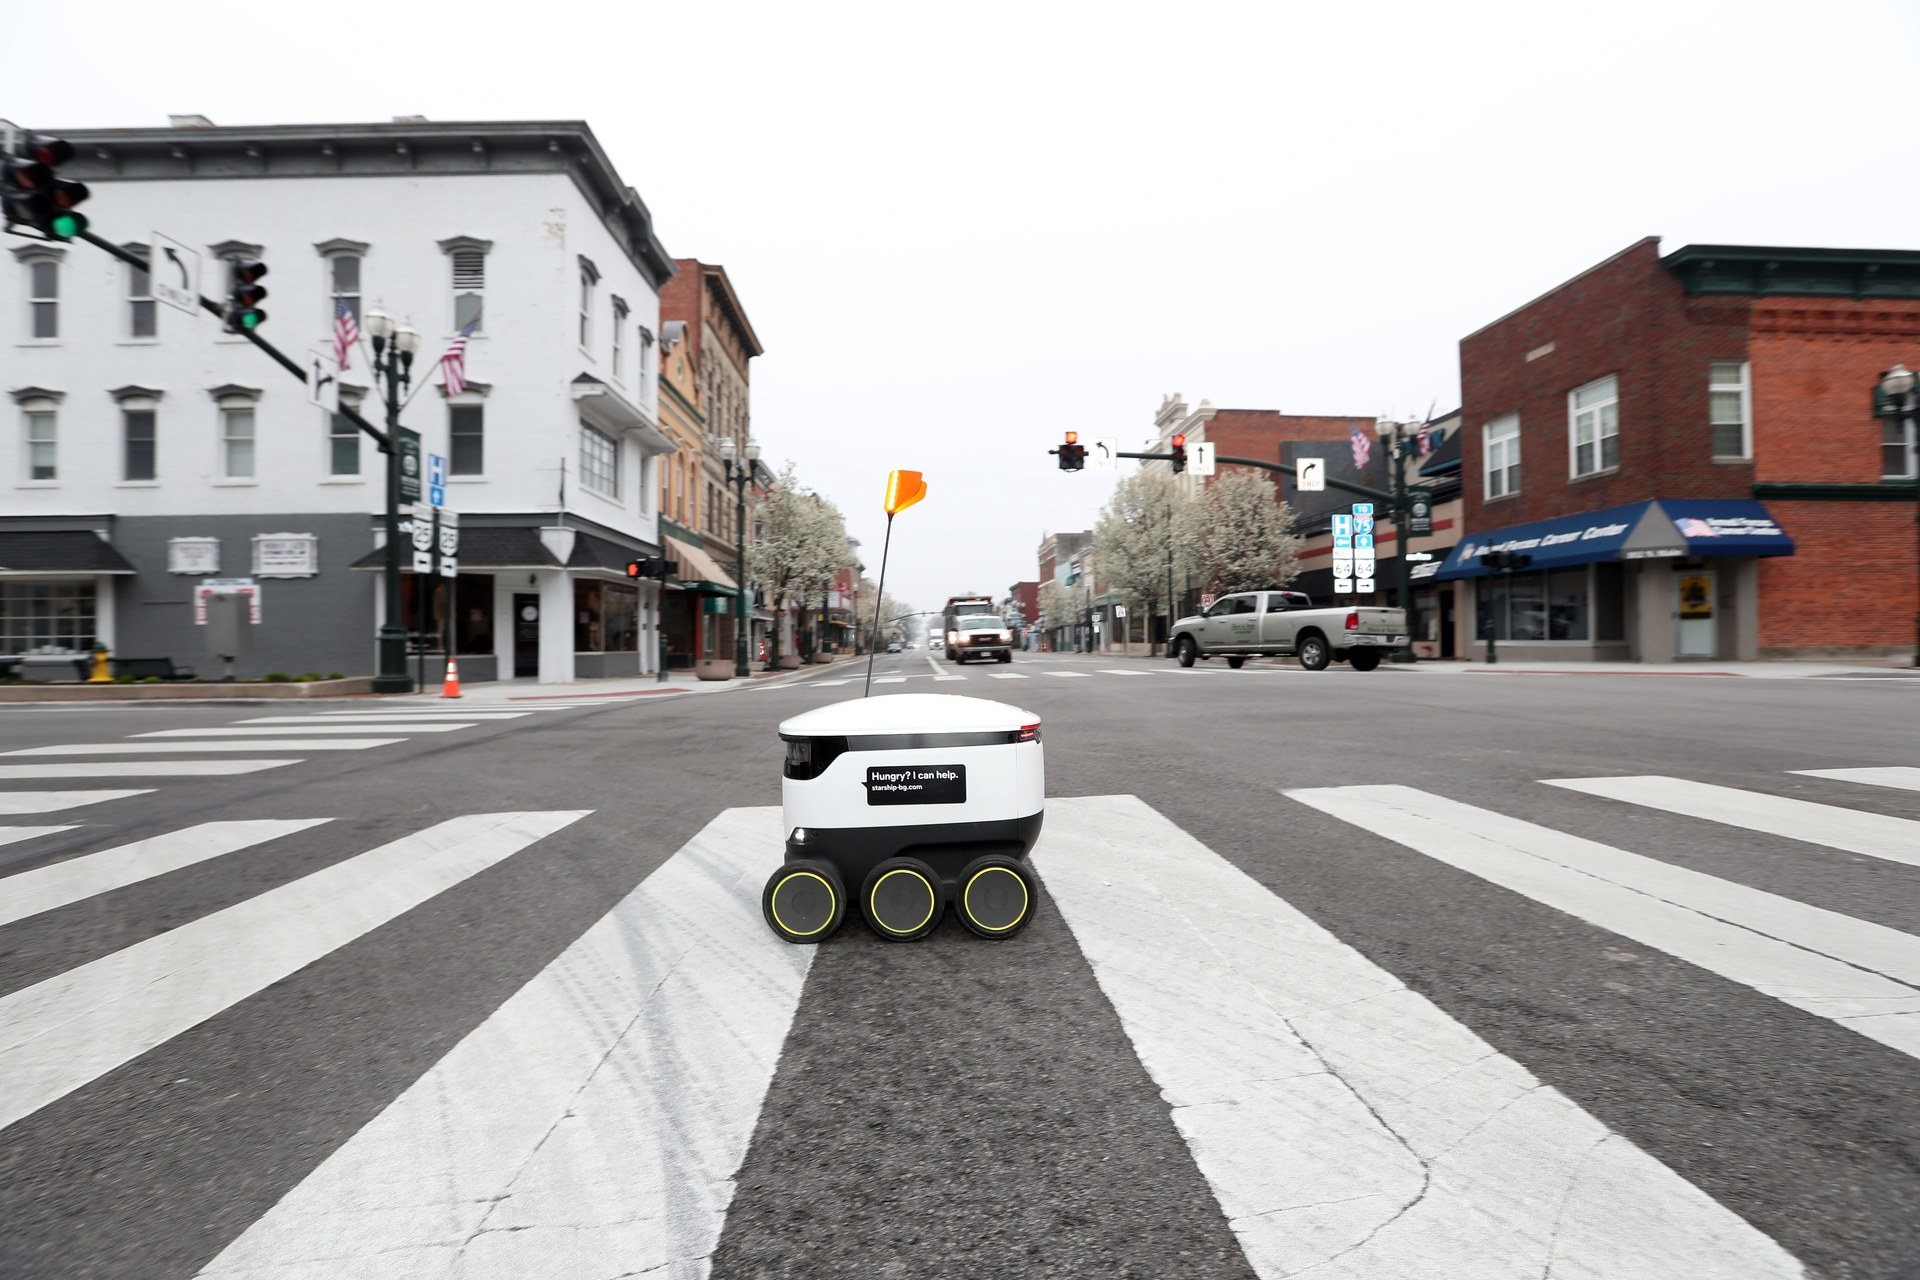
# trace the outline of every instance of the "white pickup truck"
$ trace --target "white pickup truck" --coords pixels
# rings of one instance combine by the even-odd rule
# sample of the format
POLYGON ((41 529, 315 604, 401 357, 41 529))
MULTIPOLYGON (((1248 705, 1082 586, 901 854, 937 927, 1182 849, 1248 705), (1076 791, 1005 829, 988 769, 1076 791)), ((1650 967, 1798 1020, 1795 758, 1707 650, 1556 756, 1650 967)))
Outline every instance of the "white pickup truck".
POLYGON ((1229 666, 1238 670, 1248 656, 1297 656, 1305 669, 1319 671, 1335 661, 1345 661, 1356 670, 1371 671, 1394 649, 1409 642, 1405 611, 1395 608, 1364 606, 1313 607, 1310 598, 1300 593, 1283 591, 1251 591, 1222 596, 1199 615, 1181 618, 1173 627, 1171 652, 1183 667, 1191 667, 1196 661, 1224 655, 1229 666))

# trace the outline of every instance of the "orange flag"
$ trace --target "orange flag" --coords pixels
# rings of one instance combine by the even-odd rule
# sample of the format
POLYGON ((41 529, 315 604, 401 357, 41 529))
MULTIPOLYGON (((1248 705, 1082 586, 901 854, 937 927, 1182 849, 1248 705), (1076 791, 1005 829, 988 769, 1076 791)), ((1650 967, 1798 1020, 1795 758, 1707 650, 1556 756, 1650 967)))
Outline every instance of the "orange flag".
POLYGON ((896 470, 890 472, 885 493, 885 510, 890 517, 922 500, 926 495, 928 489, 921 472, 914 471, 896 470))

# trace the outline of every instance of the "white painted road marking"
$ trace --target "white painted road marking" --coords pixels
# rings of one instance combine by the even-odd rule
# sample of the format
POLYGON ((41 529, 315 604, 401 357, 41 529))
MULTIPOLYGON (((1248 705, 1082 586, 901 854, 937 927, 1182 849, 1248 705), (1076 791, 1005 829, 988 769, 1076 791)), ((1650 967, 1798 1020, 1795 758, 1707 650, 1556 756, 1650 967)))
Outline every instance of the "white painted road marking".
POLYGON ((0 880, 0 926, 320 824, 328 819, 211 822, 45 866, 0 880))
POLYGON ((1092 673, 1076 671, 1049 671, 1044 674, 1055 677, 1068 678, 1090 678, 1092 673))
POLYGON ((1547 1273, 1624 1280, 1741 1280, 1802 1275, 1801 1267, 1772 1241, 1134 797, 1054 799, 1034 859, 1048 886, 1259 1277, 1536 1277, 1547 1273))
POLYGON ((0 998, 0 1130, 200 1023, 590 812, 559 811, 470 815, 441 823, 0 998))
MULTIPOLYGON (((221 728, 181 728, 152 731, 129 736, 135 740, 192 738, 285 737, 290 730, 279 728, 234 726, 221 728)), ((471 723, 405 722, 381 722, 376 729, 383 733, 442 733, 472 727, 471 723)), ((364 724, 310 724, 299 732, 311 734, 364 734, 376 730, 364 724)))
POLYGON ((1874 767, 1866 768, 1821 769, 1791 771, 1797 774, 1877 786, 1916 791, 1920 791, 1920 767, 1874 767))
POLYGON ((108 800, 151 793, 151 789, 113 790, 97 789, 90 790, 0 792, 0 816, 54 812, 103 802, 108 800))
POLYGON ((0 827, 0 845, 10 844, 24 841, 38 837, 76 829, 74 825, 0 827))
POLYGON ((942 674, 933 676, 932 679, 937 682, 962 681, 968 679, 965 676, 953 674, 942 674))
POLYGON ((138 761, 116 762, 76 762, 0 765, 0 780, 68 778, 131 778, 241 775, 301 763, 297 759, 261 760, 138 761))
POLYGON ((891 676, 887 677, 876 677, 873 682, 875 684, 896 684, 905 682, 906 677, 900 676, 891 676))
POLYGON ((441 713, 361 712, 322 712, 305 715, 259 717, 237 722, 243 725, 426 723, 473 722, 490 722, 524 718, 531 713, 474 711, 441 713))
POLYGON ((61 755, 125 755, 238 751, 303 751, 368 749, 406 741, 401 738, 341 738, 337 739, 288 739, 240 741, 140 742, 73 744, 32 748, 0 753, 8 757, 61 755))
POLYGON ((1920 866, 1920 822, 1769 794, 1663 776, 1644 776, 1543 780, 1549 785, 1823 846, 1920 866))
POLYGON ((1107 674, 1125 676, 1144 676, 1150 673, 1146 671, 1121 669, 1101 669, 1100 673, 1107 674))
POLYGON ((208 1264, 204 1277, 262 1276, 320 1262, 316 1275, 507 1277, 643 1274, 704 1277, 815 949, 781 944, 760 919, 759 892, 782 833, 778 808, 726 810, 208 1264))
POLYGON ((1023 673, 989 673, 990 678, 1005 680, 1019 679, 1020 680, 1028 679, 1030 677, 1023 673))
POLYGON ((1504 888, 1824 1018, 1916 1058, 1920 1051, 1920 938, 1411 788, 1388 784, 1288 791, 1298 801, 1504 888))

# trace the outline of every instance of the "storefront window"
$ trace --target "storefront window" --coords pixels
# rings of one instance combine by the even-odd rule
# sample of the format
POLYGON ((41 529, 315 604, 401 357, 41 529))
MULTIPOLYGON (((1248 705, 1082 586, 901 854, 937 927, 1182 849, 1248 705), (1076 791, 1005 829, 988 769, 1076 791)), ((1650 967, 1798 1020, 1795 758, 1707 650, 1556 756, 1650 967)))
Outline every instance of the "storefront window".
POLYGON ((638 590, 624 584, 592 582, 577 582, 575 586, 575 647, 577 652, 635 652, 638 646, 638 590))
POLYGON ((1513 576, 1509 584, 1508 618, 1509 638, 1516 640, 1546 640, 1548 635, 1545 595, 1545 575, 1541 573, 1521 573, 1513 576))
MULTIPOLYGON (((451 621, 456 655, 489 655, 495 652, 493 618, 494 580, 491 574, 461 574, 451 583, 454 606, 451 621)), ((402 618, 411 649, 419 649, 423 643, 429 652, 442 652, 447 624, 448 580, 434 576, 407 574, 402 577, 402 618), (423 618, 420 592, 427 592, 423 618)))
POLYGON ((1531 641, 1535 640, 1584 641, 1590 636, 1586 567, 1550 571, 1530 572, 1481 579, 1476 596, 1476 635, 1485 639, 1491 621, 1495 640, 1531 641))
POLYGON ((1595 639, 1601 641, 1619 641, 1625 638, 1624 611, 1624 566, 1617 562, 1603 562, 1595 565, 1594 602, 1595 626, 1594 631, 1595 639))
POLYGON ((16 655, 38 652, 90 652, 95 640, 96 590, 92 580, 49 580, 0 584, 0 652, 16 655))
POLYGON ((1554 640, 1583 641, 1588 639, 1589 631, 1587 583, 1588 572, 1585 566, 1575 568, 1555 570, 1546 574, 1548 618, 1548 638, 1554 640))

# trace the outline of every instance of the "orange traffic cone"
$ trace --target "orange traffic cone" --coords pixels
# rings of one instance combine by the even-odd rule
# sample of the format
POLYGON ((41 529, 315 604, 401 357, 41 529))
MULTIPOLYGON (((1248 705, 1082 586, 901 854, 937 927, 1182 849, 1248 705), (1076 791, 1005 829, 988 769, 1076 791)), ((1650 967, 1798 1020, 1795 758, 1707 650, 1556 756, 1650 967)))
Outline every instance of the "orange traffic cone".
POLYGON ((444 679, 442 697, 447 698, 460 698, 461 694, 457 662, 453 657, 449 656, 444 679))

